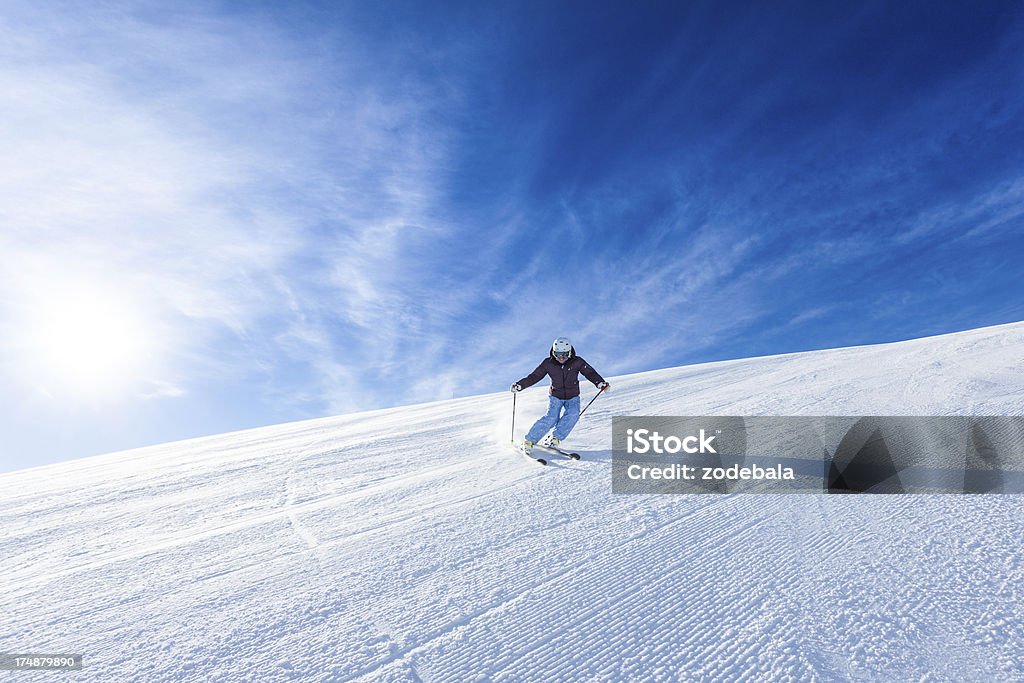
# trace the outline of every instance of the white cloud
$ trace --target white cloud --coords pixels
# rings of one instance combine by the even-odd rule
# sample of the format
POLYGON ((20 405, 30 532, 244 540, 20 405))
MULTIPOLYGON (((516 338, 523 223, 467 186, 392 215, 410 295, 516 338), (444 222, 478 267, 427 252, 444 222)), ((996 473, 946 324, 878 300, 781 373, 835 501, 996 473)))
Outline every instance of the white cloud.
MULTIPOLYGON (((5 150, 0 182, 0 328, 14 329, 13 313, 28 290, 55 279, 67 287, 96 282, 135 293, 158 328, 166 362, 151 367, 139 396, 183 396, 192 377, 270 372, 282 355, 307 367, 316 386, 283 390, 298 402, 320 395, 331 410, 375 404, 378 391, 354 370, 368 356, 386 361, 408 334, 423 335, 461 304, 416 294, 424 274, 412 269, 422 250, 445 234, 446 226, 430 216, 445 163, 446 132, 429 112, 437 97, 403 74, 394 80, 365 78, 369 56, 337 34, 335 44, 300 44, 278 30, 272 22, 113 5, 57 8, 25 3, 5 8, 15 19, 0 28, 0 86, 8 104, 0 113, 0 144, 5 150), (359 334, 337 335, 346 324, 359 328, 359 334)), ((15 364, 10 344, 0 349, 15 364)))
POLYGON ((949 202, 929 209, 916 218, 909 227, 896 235, 894 239, 897 244, 908 244, 927 239, 934 239, 935 234, 945 234, 951 239, 973 239, 990 233, 1024 217, 1024 178, 1015 178, 988 189, 967 201, 949 202))

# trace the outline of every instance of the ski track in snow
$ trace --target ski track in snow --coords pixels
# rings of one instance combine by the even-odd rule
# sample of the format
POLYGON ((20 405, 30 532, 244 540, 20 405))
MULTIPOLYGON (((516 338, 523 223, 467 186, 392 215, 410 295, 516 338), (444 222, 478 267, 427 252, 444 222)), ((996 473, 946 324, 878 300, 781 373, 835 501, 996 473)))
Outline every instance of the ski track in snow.
MULTIPOLYGON (((908 342, 708 364, 613 378, 614 391, 596 401, 571 438, 583 461, 553 459, 546 469, 534 466, 508 448, 509 394, 498 394, 250 430, 0 475, 1 652, 79 652, 86 656, 81 681, 643 681, 1024 680, 1024 513, 1016 496, 615 496, 609 492, 612 415, 1020 414, 1024 392, 1024 323, 908 342)), ((519 395, 519 436, 542 410, 547 397, 542 388, 519 395)), ((40 676, 0 671, 0 680, 26 680, 40 676)))

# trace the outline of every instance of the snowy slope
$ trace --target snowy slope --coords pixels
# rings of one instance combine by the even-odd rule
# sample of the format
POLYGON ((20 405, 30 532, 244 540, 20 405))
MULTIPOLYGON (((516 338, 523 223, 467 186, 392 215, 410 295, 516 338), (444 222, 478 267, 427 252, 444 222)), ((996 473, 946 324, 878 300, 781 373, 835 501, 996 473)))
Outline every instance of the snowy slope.
MULTIPOLYGON (((86 667, 67 677, 76 681, 252 681, 865 680, 1024 680, 1024 507, 1016 496, 613 496, 610 492, 611 416, 628 414, 733 415, 1021 414, 1024 400, 1024 323, 908 342, 707 364, 612 378, 613 391, 595 402, 570 440, 586 459, 540 468, 507 448, 511 396, 505 393, 297 423, 199 439, 0 475, 0 652, 83 653, 86 667)), ((520 436, 546 403, 544 388, 520 394, 517 430, 520 436)), ((0 672, 0 680, 37 680, 54 674, 0 672)))

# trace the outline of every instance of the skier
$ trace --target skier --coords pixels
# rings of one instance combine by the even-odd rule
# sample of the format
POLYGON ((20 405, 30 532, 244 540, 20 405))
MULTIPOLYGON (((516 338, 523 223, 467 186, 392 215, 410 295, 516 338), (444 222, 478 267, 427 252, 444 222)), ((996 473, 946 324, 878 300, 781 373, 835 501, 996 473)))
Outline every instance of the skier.
POLYGON ((566 337, 558 337, 553 341, 548 357, 543 360, 533 372, 511 385, 510 390, 515 393, 535 384, 547 374, 551 379, 548 411, 529 429, 522 446, 523 452, 529 455, 533 447, 550 429, 555 428, 550 439, 545 443, 556 446, 567 437, 579 419, 580 409, 580 397, 579 376, 580 372, 601 391, 609 390, 610 386, 584 359, 576 355, 573 346, 566 337))

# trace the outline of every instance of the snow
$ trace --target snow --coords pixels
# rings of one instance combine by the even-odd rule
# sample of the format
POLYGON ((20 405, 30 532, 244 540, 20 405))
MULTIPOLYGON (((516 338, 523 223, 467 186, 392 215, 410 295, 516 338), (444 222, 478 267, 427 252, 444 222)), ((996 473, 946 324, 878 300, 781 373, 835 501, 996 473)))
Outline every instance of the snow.
MULTIPOLYGON (((1024 390, 1024 323, 906 342, 705 364, 612 378, 612 391, 595 402, 567 443, 585 457, 576 463, 552 456, 546 469, 528 462, 508 447, 511 396, 503 393, 289 424, 157 446, 0 475, 0 577, 0 652, 82 653, 85 665, 75 681, 333 681, 1024 680, 1024 511, 1017 496, 904 496, 748 495, 628 496, 610 494, 612 415, 883 415, 1020 414, 1024 390)), ((518 437, 545 408, 545 389, 536 387, 518 396, 518 437)), ((41 674, 0 672, 0 680, 33 680, 41 674)))

